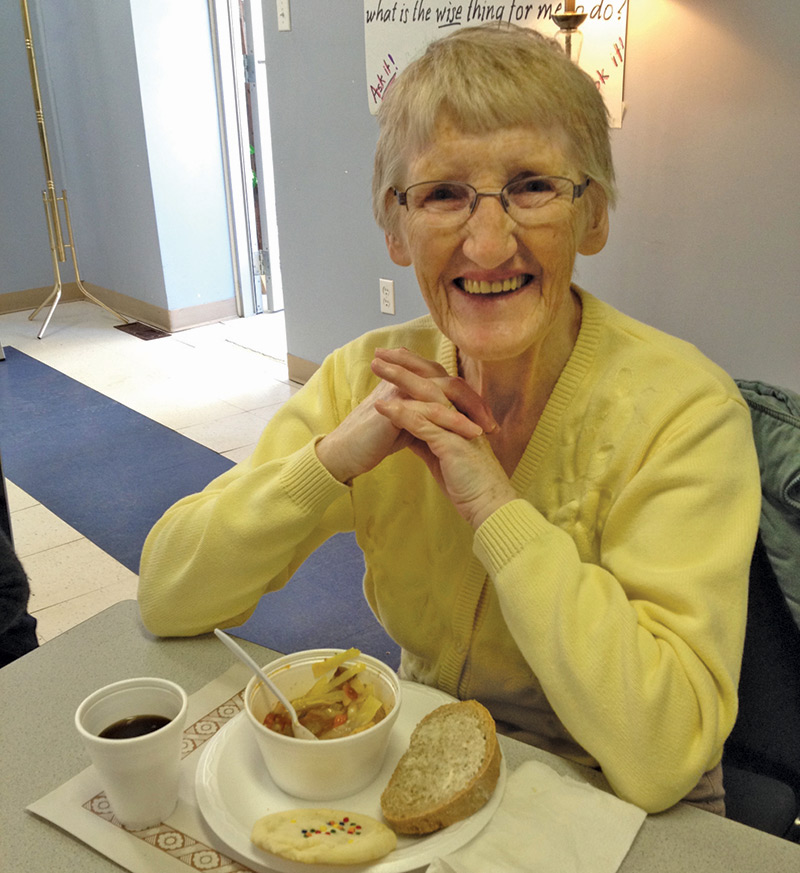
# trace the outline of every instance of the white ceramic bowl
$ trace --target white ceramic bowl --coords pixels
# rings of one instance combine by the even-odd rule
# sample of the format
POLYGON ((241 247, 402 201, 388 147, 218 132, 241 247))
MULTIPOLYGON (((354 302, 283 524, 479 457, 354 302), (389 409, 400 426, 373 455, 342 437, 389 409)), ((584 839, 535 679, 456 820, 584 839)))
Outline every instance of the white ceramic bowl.
MULTIPOLYGON (((361 654, 352 660, 367 665, 361 678, 375 685, 375 692, 388 710, 387 716, 376 725, 350 736, 324 740, 301 739, 280 734, 265 727, 262 721, 278 701, 256 676, 251 679, 245 690, 246 715, 271 778, 283 792, 305 800, 325 801, 347 796, 360 791, 375 779, 383 763, 390 734, 398 715, 401 702, 401 688, 397 675, 389 666, 370 656, 361 654)), ((307 692, 316 680, 312 672, 312 665, 343 650, 339 649, 317 649, 297 652, 280 658, 265 666, 264 670, 277 686, 292 700, 307 692)))

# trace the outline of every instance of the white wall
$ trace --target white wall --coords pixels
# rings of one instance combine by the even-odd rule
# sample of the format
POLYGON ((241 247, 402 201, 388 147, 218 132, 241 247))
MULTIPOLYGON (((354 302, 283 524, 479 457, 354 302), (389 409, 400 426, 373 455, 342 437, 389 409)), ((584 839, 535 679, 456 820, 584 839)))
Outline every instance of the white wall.
POLYGON ((130 0, 146 145, 168 308, 177 309, 232 297, 233 278, 227 214, 207 0, 130 0))

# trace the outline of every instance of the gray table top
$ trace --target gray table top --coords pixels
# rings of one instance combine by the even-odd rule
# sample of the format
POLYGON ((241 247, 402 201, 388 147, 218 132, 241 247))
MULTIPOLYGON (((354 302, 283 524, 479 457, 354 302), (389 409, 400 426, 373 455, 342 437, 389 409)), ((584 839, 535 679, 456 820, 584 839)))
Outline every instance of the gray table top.
MULTIPOLYGON (((112 681, 139 675, 163 676, 179 682, 190 695, 231 666, 230 653, 211 635, 188 639, 155 639, 141 625, 136 602, 125 600, 49 642, 36 651, 0 670, 0 697, 4 702, 0 759, 3 785, 0 795, 0 868, 17 873, 49 873, 109 871, 121 868, 70 835, 24 811, 26 806, 53 790, 88 765, 73 727, 73 713, 82 699, 93 690, 112 681)), ((659 873, 762 871, 796 873, 800 868, 800 847, 691 807, 680 805, 664 813, 648 816, 620 870, 624 873, 659 873)), ((501 744, 510 770, 526 759, 538 759, 565 774, 577 766, 524 744, 501 737, 501 744)), ((272 651, 244 641, 243 646, 264 664, 272 651)), ((603 780, 591 772, 592 781, 603 780)))

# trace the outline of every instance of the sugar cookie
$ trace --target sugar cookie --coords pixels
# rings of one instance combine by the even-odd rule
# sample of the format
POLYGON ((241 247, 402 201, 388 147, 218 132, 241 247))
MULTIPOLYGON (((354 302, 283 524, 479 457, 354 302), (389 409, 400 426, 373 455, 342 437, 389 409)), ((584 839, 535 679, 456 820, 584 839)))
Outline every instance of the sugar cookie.
POLYGON ((251 834, 251 841, 262 850, 295 861, 310 863, 340 864, 344 865, 365 863, 379 859, 393 850, 398 842, 395 833, 384 824, 366 815, 330 809, 296 809, 270 814, 256 821, 251 834))

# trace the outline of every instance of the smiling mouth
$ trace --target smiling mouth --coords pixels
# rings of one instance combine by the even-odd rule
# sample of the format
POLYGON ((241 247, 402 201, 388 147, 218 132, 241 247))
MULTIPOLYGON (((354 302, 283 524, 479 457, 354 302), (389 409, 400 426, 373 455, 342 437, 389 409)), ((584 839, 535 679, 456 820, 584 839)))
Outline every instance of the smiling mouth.
POLYGON ((463 291, 472 295, 497 295, 516 291, 534 278, 528 274, 521 274, 501 281, 479 281, 463 278, 455 279, 455 284, 463 291))

